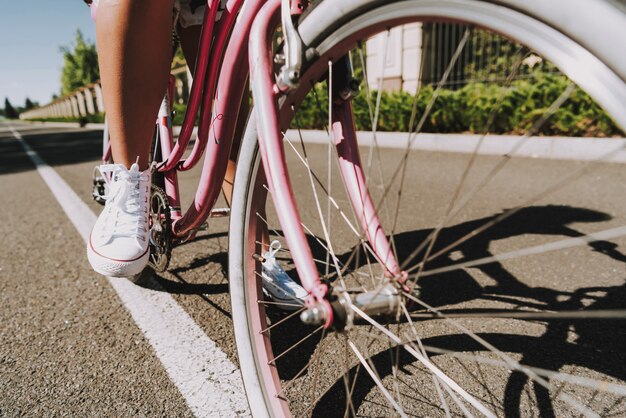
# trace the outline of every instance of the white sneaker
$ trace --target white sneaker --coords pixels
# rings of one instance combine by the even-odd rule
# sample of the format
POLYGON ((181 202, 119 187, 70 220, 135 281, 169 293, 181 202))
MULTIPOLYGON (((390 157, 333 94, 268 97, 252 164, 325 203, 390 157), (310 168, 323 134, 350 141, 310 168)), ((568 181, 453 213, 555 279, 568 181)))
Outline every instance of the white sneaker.
POLYGON ((281 247, 279 241, 275 240, 270 245, 270 250, 263 255, 264 261, 262 265, 263 290, 272 300, 279 303, 276 307, 288 311, 294 311, 299 309, 303 306, 308 294, 306 290, 292 279, 284 270, 280 265, 275 256, 281 247))
POLYGON ((149 260, 149 200, 151 184, 151 169, 140 172, 137 164, 133 164, 129 170, 119 164, 109 164, 100 166, 101 172, 108 183, 108 192, 104 209, 98 218, 92 230, 87 248, 88 258, 94 270, 102 275, 117 277, 130 277, 135 276, 142 272, 149 260))

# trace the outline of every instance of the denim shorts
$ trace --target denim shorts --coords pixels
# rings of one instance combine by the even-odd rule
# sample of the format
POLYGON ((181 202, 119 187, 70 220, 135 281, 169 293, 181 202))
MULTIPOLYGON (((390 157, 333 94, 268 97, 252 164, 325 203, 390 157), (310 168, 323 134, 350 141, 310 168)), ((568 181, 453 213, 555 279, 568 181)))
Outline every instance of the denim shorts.
POLYGON ((175 0, 175 9, 178 14, 178 20, 182 28, 186 28, 190 26, 199 25, 203 23, 204 14, 206 7, 206 0, 175 0))

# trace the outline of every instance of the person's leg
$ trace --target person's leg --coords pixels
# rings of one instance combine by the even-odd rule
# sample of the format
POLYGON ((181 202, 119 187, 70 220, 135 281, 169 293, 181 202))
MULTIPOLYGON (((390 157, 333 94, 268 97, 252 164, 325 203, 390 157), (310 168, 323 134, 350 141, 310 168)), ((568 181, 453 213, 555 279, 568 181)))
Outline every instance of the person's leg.
MULTIPOLYGON (((186 28, 179 25, 177 32, 181 41, 181 45, 188 67, 194 76, 196 57, 197 59, 198 48, 202 27, 201 25, 195 25, 187 27, 186 28)), ((200 11, 196 11, 196 13, 201 13, 200 11)))
POLYGON ((129 167, 139 158, 139 167, 143 170, 147 168, 151 142, 159 105, 166 90, 171 58, 171 33, 173 0, 101 0, 99 4, 96 28, 101 80, 111 139, 112 154, 114 162, 129 167))
POLYGON ((151 185, 151 172, 148 168, 149 153, 159 105, 166 91, 171 55, 171 35, 173 0, 100 0, 96 26, 101 78, 114 163, 101 166, 100 171, 108 174, 109 181, 105 207, 99 216, 91 232, 87 248, 88 259, 95 271, 108 276, 131 277, 138 275, 147 265, 149 258, 149 200, 151 185))
MULTIPOLYGON (((237 122, 237 128, 235 134, 235 141, 232 148, 226 173, 222 188, 224 197, 228 205, 231 206, 232 189, 236 167, 236 160, 239 148, 239 138, 242 138, 245 129, 249 107, 247 95, 239 111, 240 118, 237 122)), ((181 42, 181 46, 188 66, 193 74, 198 53, 198 47, 202 28, 199 24, 186 27, 179 26, 177 30, 181 42)), ((203 14, 203 9, 201 8, 194 12, 199 15, 203 14)))

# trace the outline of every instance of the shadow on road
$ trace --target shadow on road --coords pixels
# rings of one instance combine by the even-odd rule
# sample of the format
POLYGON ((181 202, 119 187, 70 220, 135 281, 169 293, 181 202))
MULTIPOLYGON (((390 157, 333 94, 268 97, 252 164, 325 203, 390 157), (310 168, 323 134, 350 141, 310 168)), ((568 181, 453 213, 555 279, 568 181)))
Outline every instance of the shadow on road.
MULTIPOLYGON (((61 131, 57 128, 46 132, 38 133, 23 133, 24 139, 41 157, 48 165, 55 166, 73 164, 101 159, 102 130, 73 130, 61 131)), ((15 140, 11 138, 0 139, 0 175, 33 170, 35 166, 25 153, 21 145, 15 140)))
MULTIPOLYGON (((505 302, 520 308, 556 311, 626 309, 626 284, 605 287, 593 286, 595 277, 589 277, 581 287, 572 291, 544 286, 529 286, 505 268, 503 264, 494 262, 474 267, 490 278, 495 284, 483 286, 462 269, 421 278, 418 282, 421 301, 444 310, 446 306, 472 301, 505 302)), ((530 320, 525 324, 542 324, 546 331, 540 336, 524 335, 524 324, 519 335, 483 332, 478 335, 503 352, 518 353, 521 364, 549 370, 559 370, 564 366, 580 366, 604 375, 626 381, 626 365, 623 361, 623 354, 626 350, 626 323, 621 320, 570 319, 544 321, 530 320)), ((603 222, 612 219, 608 214, 583 208, 550 205, 524 208, 491 228, 446 252, 425 265, 426 270, 493 256, 489 249, 492 242, 526 234, 551 235, 564 238, 579 237, 585 235, 568 226, 573 223, 603 222)), ((506 416, 519 417, 522 398, 529 387, 534 394, 534 402, 542 417, 553 417, 554 394, 539 384, 531 382, 526 374, 514 371, 507 379, 502 405, 506 416)), ((316 349, 317 341, 306 341, 278 361, 278 367, 282 378, 291 379, 304 367, 316 349)), ((422 344, 458 352, 486 352, 485 348, 469 336, 455 331, 451 334, 424 339, 422 344)), ((337 409, 337 405, 346 405, 344 379, 339 379, 324 393, 312 416, 344 416, 337 409)), ((395 236, 399 261, 412 265, 420 261, 424 254, 410 254, 416 243, 422 242, 433 230, 429 229, 405 232, 395 236)), ((444 228, 440 234, 432 254, 498 217, 501 214, 491 216, 444 228)), ((311 332, 295 318, 288 321, 285 326, 290 332, 272 334, 272 341, 275 354, 291 347, 311 332)), ((352 397, 356 409, 376 387, 373 381, 359 366, 355 365, 350 371, 351 376, 357 375, 357 388, 352 397)), ((385 346, 369 352, 370 360, 382 379, 392 374, 391 359, 385 346)), ((610 241, 598 241, 587 244, 592 250, 622 263, 626 262, 626 256, 617 250, 617 244, 610 241)), ((341 263, 350 263, 350 269, 355 270, 366 265, 366 253, 361 253, 359 257, 351 257, 354 249, 340 256, 341 263)), ((401 369, 408 364, 418 364, 414 357, 401 350, 399 365, 401 369)), ((323 247, 310 236, 315 258, 322 260, 326 257, 323 247)), ((271 312, 273 323, 286 315, 279 312, 271 312)), ((572 284, 566 276, 562 279, 571 288, 572 284)), ((470 307, 462 312, 473 312, 470 307)))
MULTIPOLYGON (((223 280, 228 277, 228 254, 225 250, 198 256, 186 264, 168 269, 167 274, 163 274, 153 273, 149 279, 142 281, 137 284, 148 289, 165 292, 172 294, 189 295, 197 295, 206 302, 225 316, 231 319, 231 314, 213 301, 211 299, 211 295, 219 295, 229 293, 229 284, 223 280), (212 272, 201 276, 208 281, 204 283, 191 283, 185 279, 187 273, 204 268, 209 265, 216 265, 212 272), (211 283, 214 277, 218 277, 219 283, 211 283)), ((214 240, 227 237, 228 232, 217 232, 213 233, 205 233, 198 235, 193 239, 178 245, 178 247, 200 242, 214 240)))
MULTIPOLYGON (((520 334, 479 331, 478 336, 503 352, 514 354, 521 364, 542 369, 558 371, 565 366, 581 367, 602 375, 626 381, 626 364, 622 360, 626 347, 626 324, 620 320, 561 319, 549 321, 530 320, 519 326, 520 334), (539 336, 526 332, 524 324, 540 324, 544 330, 539 336)), ((511 272, 501 263, 495 261, 474 267, 490 278, 493 284, 482 285, 463 269, 419 278, 420 298, 426 303, 444 310, 449 306, 465 302, 478 301, 512 304, 517 308, 557 311, 626 309, 626 277, 621 278, 623 284, 612 286, 593 286, 595 277, 590 277, 576 290, 564 290, 543 285, 530 286, 511 272)), ((492 256, 491 244, 496 241, 529 234, 569 238, 580 237, 584 235, 569 225, 576 223, 592 223, 609 221, 611 217, 606 213, 578 207, 548 205, 524 208, 480 234, 446 252, 426 265, 425 271, 492 256)), ((303 326, 297 315, 281 324, 281 331, 270 333, 274 354, 290 351, 276 362, 281 378, 291 380, 303 369, 319 347, 321 333, 302 342, 315 328, 303 326)), ((501 399, 484 386, 483 401, 491 408, 511 417, 520 417, 520 406, 530 389, 533 393, 535 407, 542 417, 553 417, 554 394, 531 380, 526 374, 514 371, 507 376, 501 399)), ((196 294, 230 318, 230 314, 212 302, 209 296, 229 292, 226 283, 187 283, 183 277, 184 273, 216 263, 226 278, 227 266, 227 252, 221 252, 204 257, 197 257, 185 266, 170 270, 176 281, 157 276, 143 286, 175 294, 196 294)), ((338 373, 330 370, 322 385, 325 389, 313 412, 313 416, 344 416, 338 405, 346 405, 346 393, 344 379, 335 380, 338 373)), ((470 336, 451 328, 449 333, 422 339, 423 345, 473 355, 494 356, 470 336)), ((396 361, 400 370, 417 370, 418 361, 404 350, 397 350, 397 360, 392 359, 386 347, 374 347, 368 353, 372 365, 383 380, 393 374, 396 361)), ((497 218, 499 214, 443 228, 431 253, 435 253, 497 218)), ((411 265, 420 261, 423 254, 411 254, 411 249, 428 237, 432 229, 407 231, 395 236, 399 261, 411 265)), ((347 375, 356 382, 351 398, 356 408, 371 401, 371 394, 376 391, 376 384, 363 369, 353 362, 347 375)), ((609 241, 595 241, 587 244, 590 249, 621 263, 626 262, 626 256, 619 251, 616 243, 609 241)), ((340 261, 354 271, 366 265, 366 253, 351 258, 354 249, 339 256, 340 261)), ((414 401, 436 409, 440 407, 436 399, 425 397, 409 385, 405 391, 415 395, 414 401)), ((320 238, 309 236, 309 242, 316 258, 322 260, 326 257, 320 238)), ((267 309, 271 324, 284 319, 290 314, 274 309, 267 309)), ((222 238, 226 233, 201 235, 196 241, 222 238)), ((465 308, 463 312, 484 312, 480 309, 465 308)), ((465 373, 471 373, 471 367, 460 364, 465 373)), ((435 360, 442 353, 430 353, 435 360)), ((562 277, 572 289, 568 277, 562 277)), ((289 274, 298 277, 293 268, 289 274)))

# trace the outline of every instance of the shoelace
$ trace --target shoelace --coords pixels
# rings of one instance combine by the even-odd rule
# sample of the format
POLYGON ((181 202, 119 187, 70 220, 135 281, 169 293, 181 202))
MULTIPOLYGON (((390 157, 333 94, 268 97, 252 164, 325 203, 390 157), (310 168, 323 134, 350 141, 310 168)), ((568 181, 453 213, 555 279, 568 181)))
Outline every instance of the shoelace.
POLYGON ((284 270, 276 258, 276 254, 281 248, 281 244, 277 239, 271 242, 268 252, 265 253, 264 258, 265 260, 262 265, 265 272, 271 278, 273 282, 280 286, 286 286, 291 289, 294 290, 301 288, 284 270))
POLYGON ((282 270, 275 257, 276 253, 281 249, 281 243, 277 240, 275 240, 270 243, 269 250, 264 254, 263 258, 266 260, 263 263, 263 267, 268 274, 274 273, 278 273, 282 270))
POLYGON ((106 227, 101 232, 101 236, 111 238, 117 237, 134 238, 145 242, 147 231, 145 219, 148 213, 147 194, 143 197, 140 189, 142 173, 132 169, 128 171, 122 170, 115 164, 101 166, 100 170, 108 186, 109 193, 106 197, 106 207, 107 213, 105 221, 106 227))

